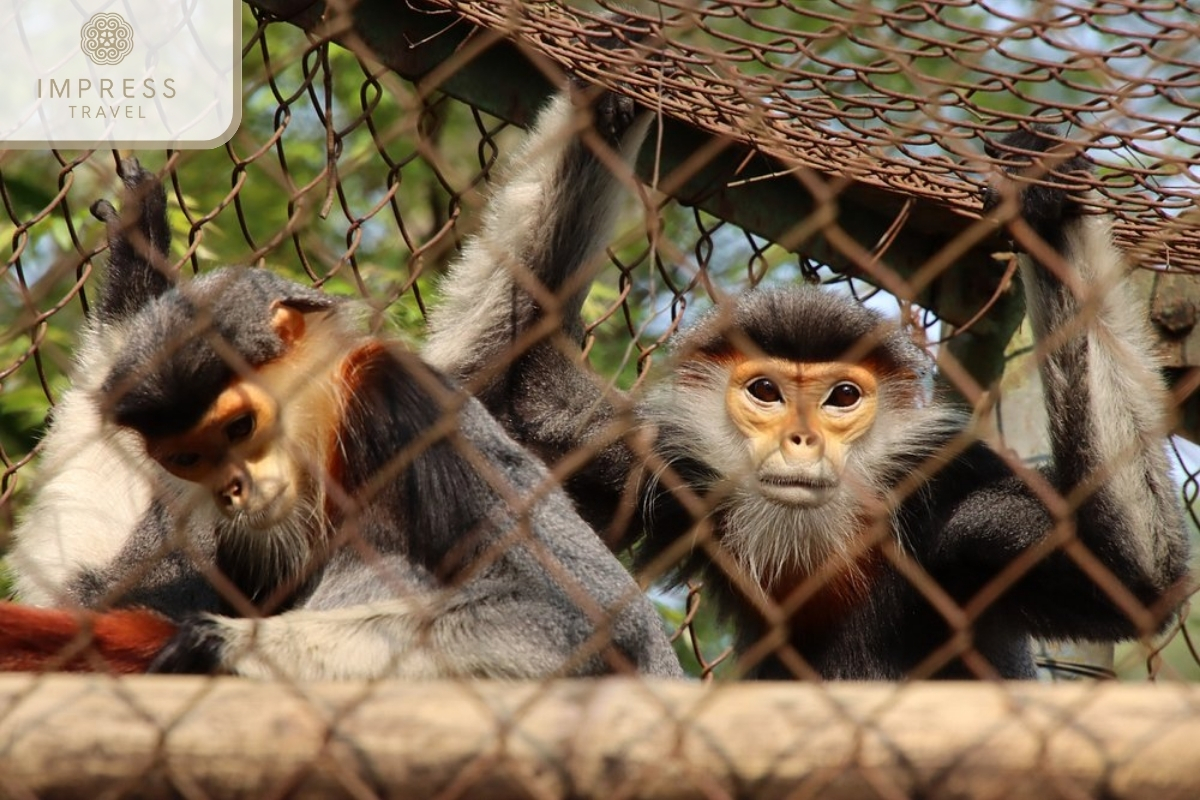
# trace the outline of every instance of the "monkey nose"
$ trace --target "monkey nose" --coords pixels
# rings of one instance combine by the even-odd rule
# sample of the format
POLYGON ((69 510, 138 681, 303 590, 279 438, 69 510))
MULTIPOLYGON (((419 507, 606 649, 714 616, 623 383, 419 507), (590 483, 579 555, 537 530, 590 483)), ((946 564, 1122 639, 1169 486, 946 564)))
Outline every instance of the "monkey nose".
POLYGON ((244 502, 246 491, 245 480, 243 476, 238 475, 230 479, 226 484, 218 493, 219 498, 223 506, 227 508, 235 508, 244 502))
POLYGON ((822 442, 821 436, 813 430, 797 430, 788 434, 787 439, 789 445, 798 448, 815 448, 820 446, 822 442))
POLYGON ((823 456, 823 437, 816 430, 799 428, 787 433, 781 445, 781 451, 785 459, 790 462, 801 462, 806 463, 818 460, 823 456))

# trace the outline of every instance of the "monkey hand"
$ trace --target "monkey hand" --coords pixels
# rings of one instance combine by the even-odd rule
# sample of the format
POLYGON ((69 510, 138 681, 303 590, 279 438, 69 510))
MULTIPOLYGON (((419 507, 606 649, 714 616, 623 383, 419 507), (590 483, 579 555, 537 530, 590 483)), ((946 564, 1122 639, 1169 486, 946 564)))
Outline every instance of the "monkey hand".
POLYGON ((576 77, 571 77, 571 96, 577 107, 586 108, 590 106, 592 117, 592 128, 608 146, 616 148, 637 117, 638 110, 633 99, 613 91, 603 90, 576 77))
MULTIPOLYGON (((124 184, 129 195, 124 202, 125 207, 140 210, 139 227, 144 229, 153 222, 157 223, 157 215, 161 207, 165 207, 165 193, 156 174, 142 166, 136 157, 129 157, 121 160, 118 166, 118 173, 124 184), (153 201, 150 208, 141 209, 146 200, 153 201)), ((95 218, 112 225, 121 224, 121 215, 108 200, 102 199, 92 204, 90 210, 95 218)))
POLYGON ((186 618, 180 622, 174 634, 159 651, 145 670, 151 673, 178 674, 216 674, 220 672, 222 646, 224 641, 220 634, 220 624, 213 616, 197 614, 186 618))
POLYGON ((605 92, 597 101, 593 109, 593 124, 596 131, 611 146, 618 146, 624 134, 631 126, 637 115, 636 105, 631 98, 612 92, 605 92))
MULTIPOLYGON (((571 94, 577 105, 585 107, 590 106, 593 114, 593 128, 609 145, 616 147, 639 115, 635 101, 630 97, 610 90, 606 90, 580 75, 572 74, 570 81, 571 94)), ((606 36, 603 30, 590 30, 588 34, 589 45, 604 51, 628 50, 633 45, 652 38, 653 30, 645 20, 626 15, 608 14, 605 19, 610 31, 606 36)))
POLYGON ((1086 186, 1081 178, 1091 173, 1091 169, 1078 144, 1066 141, 1050 125, 1036 124, 1026 129, 1020 129, 1010 133, 998 140, 985 142, 985 153, 998 161, 999 170, 992 183, 983 193, 984 211, 990 211, 1000 206, 1010 196, 1016 199, 1020 216, 1040 231, 1082 213, 1081 195, 1086 186))

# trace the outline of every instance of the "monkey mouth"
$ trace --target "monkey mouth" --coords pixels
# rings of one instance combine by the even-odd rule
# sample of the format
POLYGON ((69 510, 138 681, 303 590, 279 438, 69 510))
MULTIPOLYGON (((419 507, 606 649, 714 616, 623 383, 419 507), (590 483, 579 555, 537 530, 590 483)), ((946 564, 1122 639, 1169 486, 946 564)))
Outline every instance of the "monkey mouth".
POLYGON ((832 494, 837 487, 837 481, 825 478, 814 478, 798 476, 767 475, 758 477, 759 490, 764 497, 775 502, 787 505, 804 506, 814 506, 823 504, 832 494))
POLYGON ((281 523, 291 515, 293 504, 285 489, 280 489, 268 495, 257 497, 254 502, 239 507, 222 509, 232 526, 240 529, 255 530, 269 529, 281 523))

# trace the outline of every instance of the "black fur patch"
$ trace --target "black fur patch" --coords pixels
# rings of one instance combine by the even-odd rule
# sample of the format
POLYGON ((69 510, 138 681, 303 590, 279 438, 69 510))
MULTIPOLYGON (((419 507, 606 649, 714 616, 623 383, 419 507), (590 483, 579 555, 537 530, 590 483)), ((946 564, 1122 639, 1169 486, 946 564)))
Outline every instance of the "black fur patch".
MULTIPOLYGON (((1027 129, 1020 129, 984 146, 987 154, 1001 162, 1001 168, 1018 183, 1020 194, 1020 210, 1022 218, 1031 225, 1041 238, 1057 249, 1062 245, 1062 228, 1065 221, 1079 215, 1083 209, 1078 200, 1078 191, 1082 188, 1079 178, 1091 173, 1091 166, 1082 153, 1066 150, 1070 147, 1052 125, 1036 124, 1027 129)), ((983 197, 985 210, 990 210, 1001 203, 1002 192, 989 186, 983 197)))
MULTIPOLYGON (((390 540, 368 543, 389 551, 399 550, 435 574, 448 578, 482 544, 486 514, 500 501, 497 494, 448 438, 438 439, 424 448, 405 465, 400 459, 406 448, 427 433, 448 413, 421 382, 432 379, 453 395, 449 381, 413 359, 411 365, 382 347, 355 365, 355 383, 343 422, 341 451, 354 454, 350 462, 334 466, 331 472, 342 484, 342 488, 357 500, 359 517, 342 519, 343 524, 390 540), (410 371, 410 366, 426 373, 419 376, 410 371), (378 516, 385 524, 374 524, 378 516)), ((460 414, 487 413, 473 402, 460 414)), ((495 463, 497 455, 489 452, 489 461, 495 463)), ((503 474, 506 467, 497 464, 497 472, 503 474)))
MULTIPOLYGON (((670 467, 673 476, 663 478, 650 493, 642 496, 644 534, 636 549, 635 558, 636 570, 644 570, 667 550, 673 546, 681 533, 693 530, 699 522, 671 488, 678 482, 703 498, 721 482, 721 476, 714 470, 695 458, 673 458, 670 467)), ((672 581, 677 586, 696 575, 728 582, 728 577, 710 562, 703 548, 694 548, 672 570, 672 581)), ((667 441, 689 434, 685 431, 664 425, 659 432, 660 439, 667 441)))
POLYGON ((210 618, 197 615, 183 619, 177 632, 152 661, 147 670, 152 673, 207 675, 217 673, 221 664, 221 651, 224 643, 219 624, 210 618))
POLYGON ((822 362, 849 361, 854 363, 871 362, 882 372, 909 372, 917 376, 929 370, 928 359, 900 328, 877 313, 849 299, 815 287, 789 287, 785 289, 762 289, 751 292, 736 300, 732 314, 723 309, 710 313, 682 337, 677 349, 686 359, 693 352, 715 359, 731 351, 791 360, 822 362))

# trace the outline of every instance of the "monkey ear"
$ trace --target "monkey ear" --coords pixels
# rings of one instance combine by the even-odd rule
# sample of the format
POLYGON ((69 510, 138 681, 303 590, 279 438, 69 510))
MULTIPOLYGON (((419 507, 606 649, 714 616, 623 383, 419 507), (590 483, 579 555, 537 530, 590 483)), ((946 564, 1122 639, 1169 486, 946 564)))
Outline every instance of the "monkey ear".
POLYGON ((270 325, 272 329, 287 349, 291 349, 293 345, 305 335, 306 327, 305 311, 284 301, 277 301, 271 305, 273 309, 270 325))

